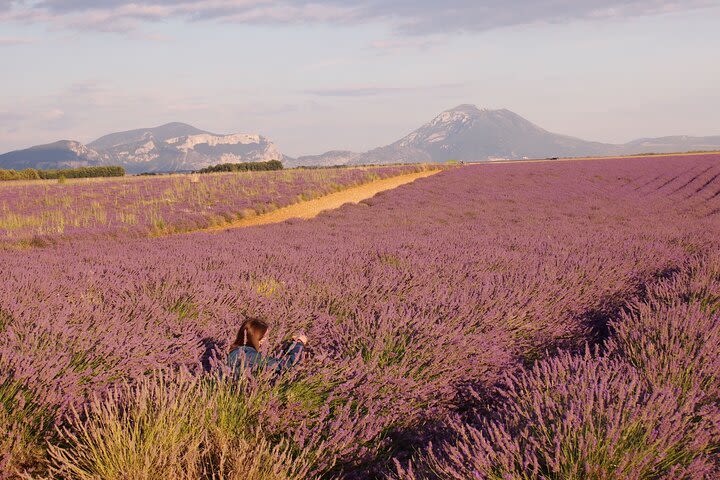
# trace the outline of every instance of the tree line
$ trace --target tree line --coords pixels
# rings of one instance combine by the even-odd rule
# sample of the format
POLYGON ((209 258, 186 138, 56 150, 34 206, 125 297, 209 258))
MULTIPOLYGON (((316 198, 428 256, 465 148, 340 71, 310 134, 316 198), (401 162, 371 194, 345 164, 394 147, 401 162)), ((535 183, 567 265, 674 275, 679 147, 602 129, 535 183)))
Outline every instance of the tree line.
POLYGON ((41 170, 32 168, 21 170, 6 170, 0 169, 0 181, 19 180, 60 179, 61 178, 81 178, 104 177, 117 177, 124 176, 126 172, 123 167, 117 166, 92 166, 90 167, 84 167, 64 169, 41 170))
POLYGON ((271 161, 255 162, 226 163, 210 166, 197 171, 197 173, 235 172, 246 171, 259 171, 282 170, 283 168, 282 162, 278 160, 269 160, 271 161))

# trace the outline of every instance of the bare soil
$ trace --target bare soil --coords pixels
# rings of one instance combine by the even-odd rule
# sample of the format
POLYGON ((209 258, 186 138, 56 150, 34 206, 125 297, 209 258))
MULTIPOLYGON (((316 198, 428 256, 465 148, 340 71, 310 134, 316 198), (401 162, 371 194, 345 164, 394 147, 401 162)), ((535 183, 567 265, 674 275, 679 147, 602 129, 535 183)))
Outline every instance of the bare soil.
POLYGON ((369 198, 380 192, 396 188, 401 185, 413 182, 417 179, 427 177, 437 173, 441 170, 431 170, 401 175, 378 180, 332 193, 315 199, 299 202, 264 214, 247 217, 228 223, 207 228, 199 231, 208 232, 216 232, 230 229, 247 227, 281 222, 292 218, 309 219, 324 211, 337 208, 347 203, 356 203, 369 198))

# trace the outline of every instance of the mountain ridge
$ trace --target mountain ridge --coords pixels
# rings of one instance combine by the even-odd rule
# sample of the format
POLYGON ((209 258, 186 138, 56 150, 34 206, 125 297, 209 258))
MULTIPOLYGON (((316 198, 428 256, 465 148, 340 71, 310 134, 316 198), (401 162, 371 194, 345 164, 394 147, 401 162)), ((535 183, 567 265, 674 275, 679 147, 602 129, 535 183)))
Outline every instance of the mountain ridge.
POLYGON ((424 161, 439 162, 451 160, 476 161, 504 159, 603 156, 610 156, 645 153, 670 153, 694 150, 720 150, 720 136, 706 137, 676 136, 634 140, 624 144, 614 144, 590 141, 567 135, 550 132, 507 109, 482 109, 470 104, 462 104, 441 113, 429 122, 392 144, 371 150, 354 158, 350 164, 389 163, 396 161, 424 161))
POLYGON ((145 135, 150 134, 158 140, 163 141, 170 138, 186 135, 205 134, 210 132, 201 130, 191 125, 179 122, 171 122, 155 127, 151 127, 135 129, 107 134, 87 144, 88 147, 94 149, 106 149, 128 143, 141 141, 145 135))
POLYGON ((195 170, 219 163, 279 160, 289 167, 433 162, 560 157, 606 156, 649 153, 669 153, 699 150, 720 150, 720 136, 701 137, 681 135, 639 139, 623 144, 595 142, 551 132, 507 109, 488 109, 469 104, 462 104, 443 112, 393 143, 363 152, 333 150, 317 155, 307 155, 294 158, 284 155, 271 140, 261 135, 247 133, 215 134, 181 122, 173 122, 157 126, 107 134, 85 145, 70 139, 0 154, 0 168, 40 168, 45 169, 103 165, 121 165, 130 173, 186 171, 195 170))
POLYGON ((27 168, 53 169, 108 165, 122 166, 130 173, 187 171, 196 170, 220 163, 230 163, 281 160, 287 159, 272 142, 262 135, 241 133, 229 134, 214 134, 180 122, 172 122, 155 127, 136 129, 105 135, 85 145, 73 140, 62 140, 0 155, 0 168, 22 169, 27 168))

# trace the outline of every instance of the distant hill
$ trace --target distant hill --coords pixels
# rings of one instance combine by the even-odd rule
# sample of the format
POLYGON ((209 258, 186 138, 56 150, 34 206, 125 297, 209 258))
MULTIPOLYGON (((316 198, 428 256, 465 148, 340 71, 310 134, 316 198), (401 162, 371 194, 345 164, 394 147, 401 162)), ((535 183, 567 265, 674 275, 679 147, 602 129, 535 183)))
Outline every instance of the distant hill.
POLYGON ((317 155, 311 155, 298 157, 297 159, 291 159, 289 162, 289 166, 324 166, 345 165, 352 162, 362 154, 349 151, 336 150, 317 155))
POLYGON ((0 155, 0 169, 10 169, 19 170, 28 168, 47 169, 76 168, 86 166, 101 165, 100 155, 95 151, 90 149, 78 142, 66 140, 62 140, 53 143, 31 147, 27 149, 15 151, 0 155))
POLYGON ((169 123, 158 127, 138 129, 106 135, 84 146, 78 142, 65 140, 0 155, 0 169, 42 168, 46 169, 101 165, 116 165, 124 167, 129 173, 186 171, 196 170, 220 163, 232 163, 279 160, 287 167, 307 165, 323 166, 401 163, 444 162, 449 160, 480 161, 504 158, 509 159, 584 156, 607 156, 628 154, 720 150, 720 136, 699 137, 679 136, 640 139, 620 145, 588 141, 573 137, 550 132, 506 109, 496 110, 484 109, 465 104, 443 112, 429 122, 394 143, 362 153, 340 150, 294 158, 283 155, 271 141, 261 135, 240 133, 225 135, 214 134, 183 123, 169 123))
POLYGON ((720 136, 697 137, 689 136, 668 136, 666 137, 639 139, 623 145, 624 152, 628 154, 647 153, 668 153, 692 151, 697 151, 720 150, 720 136))
POLYGON ((273 143, 264 137, 256 134, 239 134, 221 135, 210 133, 182 123, 170 123, 157 127, 109 134, 90 143, 86 146, 74 141, 63 141, 8 153, 0 156, 0 168, 22 169, 27 168, 61 168, 97 165, 116 165, 124 167, 129 173, 156 172, 166 172, 196 170, 220 163, 234 163, 286 159, 273 143))

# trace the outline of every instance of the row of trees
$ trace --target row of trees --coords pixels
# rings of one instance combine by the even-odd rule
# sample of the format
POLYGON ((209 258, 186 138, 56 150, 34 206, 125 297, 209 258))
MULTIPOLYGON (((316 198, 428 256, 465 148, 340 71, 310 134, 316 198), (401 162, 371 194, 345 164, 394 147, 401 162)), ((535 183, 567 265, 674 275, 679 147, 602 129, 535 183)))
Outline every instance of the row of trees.
POLYGON ((117 177, 124 176, 126 172, 123 167, 117 166, 93 166, 91 167, 82 167, 70 169, 41 170, 35 169, 13 170, 4 170, 0 169, 0 181, 17 180, 59 179, 60 178, 80 178, 103 177, 117 177))
POLYGON ((282 161, 276 160, 269 160, 271 161, 257 162, 227 163, 207 167, 198 171, 198 173, 232 172, 247 171, 260 171, 279 170, 283 169, 282 161))
POLYGON ((0 169, 0 181, 17 180, 28 180, 39 179, 37 170, 32 169, 18 170, 8 170, 0 169))

